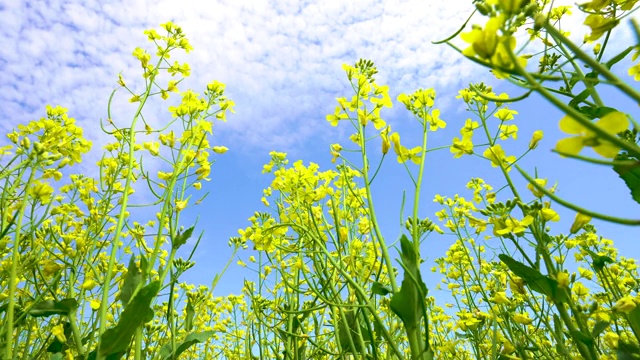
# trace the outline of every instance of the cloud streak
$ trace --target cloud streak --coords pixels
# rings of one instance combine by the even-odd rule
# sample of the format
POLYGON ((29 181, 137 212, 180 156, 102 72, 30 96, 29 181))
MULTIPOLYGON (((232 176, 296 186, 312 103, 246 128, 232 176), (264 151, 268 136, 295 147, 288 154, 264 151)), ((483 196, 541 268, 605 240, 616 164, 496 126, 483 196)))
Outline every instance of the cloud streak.
MULTIPOLYGON (((379 67, 381 83, 394 81, 399 89, 410 91, 419 86, 446 86, 458 81, 460 74, 470 73, 471 66, 460 58, 450 61, 456 55, 445 46, 433 46, 429 41, 444 37, 456 29, 472 8, 468 1, 429 2, 419 1, 306 2, 294 1, 219 1, 157 2, 139 0, 127 2, 68 1, 16 2, 4 4, 0 12, 4 45, 0 51, 0 62, 3 66, 0 105, 4 109, 2 131, 43 115, 45 104, 59 104, 69 108, 70 112, 87 131, 87 136, 99 144, 103 137, 96 125, 100 118, 106 119, 106 101, 115 84, 116 74, 122 71, 128 83, 139 80, 139 66, 130 53, 137 46, 143 46, 152 52, 142 31, 170 20, 182 27, 196 50, 184 59, 193 69, 192 78, 187 81, 188 86, 198 90, 214 79, 226 82, 229 96, 237 102, 238 115, 218 131, 227 140, 247 149, 298 148, 309 138, 325 132, 324 115, 333 110, 335 96, 346 94, 347 84, 340 66, 364 58, 373 59, 379 67)), ((165 105, 153 110, 158 118, 169 116, 165 105)), ((127 104, 120 100, 118 112, 128 114, 121 107, 127 104)))

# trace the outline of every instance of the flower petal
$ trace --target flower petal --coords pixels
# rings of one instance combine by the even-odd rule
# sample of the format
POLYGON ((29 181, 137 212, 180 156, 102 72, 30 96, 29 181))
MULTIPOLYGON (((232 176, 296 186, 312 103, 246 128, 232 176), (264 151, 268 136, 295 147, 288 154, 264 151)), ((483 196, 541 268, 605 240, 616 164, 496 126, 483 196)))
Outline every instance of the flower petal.
POLYGON ((621 149, 617 146, 608 142, 602 142, 601 145, 595 146, 593 148, 594 151, 603 157, 612 159, 616 157, 618 154, 620 150, 621 149))
POLYGON ((609 113, 596 122, 596 124, 604 129, 609 133, 616 134, 623 131, 628 129, 629 125, 629 121, 625 113, 615 111, 609 113))
POLYGON ((560 129, 564 132, 570 134, 582 134, 587 130, 582 125, 569 115, 566 115, 560 120, 559 125, 560 129))
POLYGON ((583 147, 584 147, 584 143, 583 138, 578 136, 578 137, 565 138, 558 141, 556 145, 556 150, 565 153, 575 155, 579 154, 583 147))

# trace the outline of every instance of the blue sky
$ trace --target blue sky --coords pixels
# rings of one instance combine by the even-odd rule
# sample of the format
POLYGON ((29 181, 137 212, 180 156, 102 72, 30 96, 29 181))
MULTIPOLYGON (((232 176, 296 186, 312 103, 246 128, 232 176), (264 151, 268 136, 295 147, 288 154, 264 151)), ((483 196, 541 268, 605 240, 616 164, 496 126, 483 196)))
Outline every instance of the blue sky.
MULTIPOLYGON (((213 79, 226 83, 228 96, 235 101, 237 113, 229 116, 228 123, 214 126, 214 145, 226 145, 231 151, 215 158, 207 200, 190 214, 200 214, 199 229, 206 233, 196 258, 197 266, 184 276, 187 281, 206 284, 228 259, 227 239, 249 224, 246 219, 256 211, 265 210, 259 199, 271 178, 260 173, 270 150, 289 152, 289 159, 318 162, 323 170, 331 167, 329 145, 339 141, 346 145, 349 126, 333 128, 325 120, 325 115, 333 112, 336 96, 351 96, 341 65, 363 58, 374 60, 378 69, 378 84, 389 84, 394 102, 398 94, 432 86, 439 93, 436 102, 449 126, 429 139, 432 146, 449 144, 468 116, 454 95, 471 81, 484 81, 494 85, 496 92, 522 93, 506 85, 446 46, 430 44, 454 32, 473 9, 470 0, 349 1, 146 1, 0 1, 0 35, 4 41, 0 51, 0 131, 6 133, 15 126, 43 116, 46 104, 66 106, 94 143, 94 149, 77 170, 97 177, 95 164, 107 139, 96 124, 105 117, 108 96, 116 86, 117 74, 121 72, 128 84, 139 85, 140 71, 131 51, 138 46, 150 48, 143 31, 170 20, 181 26, 195 49, 191 54, 176 59, 190 63, 193 75, 183 84, 199 92, 213 79)), ((521 113, 516 119, 524 145, 534 130, 545 129, 545 138, 537 149, 521 163, 531 174, 536 166, 541 175, 559 183, 559 195, 580 205, 622 217, 636 218, 639 206, 628 197, 628 191, 612 170, 561 158, 549 151, 560 137, 556 125, 562 114, 535 96, 513 107, 521 113)), ((486 162, 470 157, 454 161, 448 150, 429 154, 421 216, 431 216, 440 209, 431 200, 434 194, 451 195, 465 192, 464 186, 472 176, 482 177, 497 186, 501 175, 486 162)), ((394 159, 389 158, 375 187, 384 234, 394 240, 399 233, 399 209, 403 189, 411 193, 408 178, 394 159)), ((624 255, 640 255, 636 237, 639 229, 594 222, 604 236, 614 239, 624 255)), ((417 125, 397 102, 382 117, 403 135, 403 142, 418 145, 417 125)), ((235 264, 216 290, 219 295, 241 290, 243 278, 252 274, 235 264)), ((423 253, 430 260, 443 255, 454 238, 443 236, 431 238, 423 253)), ((166 103, 155 102, 146 108, 147 117, 156 126, 170 119, 166 103)), ((116 99, 114 120, 126 124, 134 108, 123 98, 116 99)), ((611 42, 614 50, 633 40, 625 23, 611 42)), ((636 107, 612 91, 605 94, 621 110, 637 111, 636 107)), ((570 211, 559 211, 562 218, 556 229, 566 231, 575 215, 570 211)), ((587 29, 573 16, 568 23, 578 24, 573 37, 580 39, 587 29)), ((428 285, 434 285, 437 277, 428 276, 428 285)), ((187 227, 195 219, 183 218, 187 227)), ((624 64, 618 70, 626 75, 624 64)))

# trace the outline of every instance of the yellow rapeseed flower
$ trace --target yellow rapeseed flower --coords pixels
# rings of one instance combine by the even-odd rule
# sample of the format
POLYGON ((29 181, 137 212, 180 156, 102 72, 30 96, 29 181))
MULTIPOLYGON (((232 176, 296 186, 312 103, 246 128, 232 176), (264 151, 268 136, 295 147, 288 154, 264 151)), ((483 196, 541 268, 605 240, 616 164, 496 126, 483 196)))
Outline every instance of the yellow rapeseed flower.
POLYGON ((559 289, 560 288, 565 288, 569 286, 570 280, 569 274, 565 272, 559 272, 557 275, 557 280, 559 289))
MULTIPOLYGON (((544 196, 544 193, 540 191, 531 183, 530 182, 527 186, 528 189, 532 192, 535 197, 540 198, 544 196)), ((547 179, 542 179, 536 178, 538 179, 534 179, 535 183, 540 186, 542 187, 546 186, 547 182, 547 179)))
POLYGON ((227 152, 228 150, 228 148, 224 146, 216 146, 212 147, 212 149, 215 153, 219 154, 223 154, 227 152))
POLYGON ((62 323, 59 324, 54 326, 51 330, 52 333, 60 342, 65 343, 66 343, 66 337, 64 333, 64 328, 62 323))
MULTIPOLYGON (((492 163, 492 167, 506 166, 516 161, 516 156, 507 156, 499 143, 495 145, 490 147, 486 149, 483 153, 484 157, 488 158, 492 163)), ((510 171, 510 168, 506 169, 510 171)))
POLYGON ((470 155, 474 153, 473 149, 474 147, 472 140, 472 136, 473 132, 468 132, 462 136, 462 139, 455 137, 452 144, 450 148, 450 152, 454 154, 454 158, 459 158, 463 155, 466 154, 470 155))
POLYGON ((90 290, 96 287, 99 284, 92 278, 87 278, 80 287, 84 290, 90 290))
POLYGON ((176 202, 175 206, 176 212, 179 212, 185 209, 187 205, 188 201, 188 199, 184 199, 186 200, 176 200, 176 202))
POLYGON ((611 348, 616 349, 618 348, 619 340, 619 335, 613 332, 609 331, 604 335, 604 340, 607 345, 611 348))
MULTIPOLYGON (((621 148, 607 141, 601 139, 597 134, 583 126, 578 121, 567 115, 561 119, 559 125, 561 130, 566 133, 577 135, 573 137, 561 139, 556 145, 556 150, 567 154, 578 155, 584 147, 592 147, 595 152, 606 158, 614 158, 618 153, 621 148)), ((598 120, 595 124, 605 131, 611 134, 616 134, 628 129, 629 125, 629 121, 624 113, 620 112, 611 112, 598 120)))
POLYGON ((531 323, 532 323, 532 319, 530 319, 528 313, 518 313, 513 315, 513 320, 518 323, 523 325, 527 325, 531 323))
POLYGON ((514 119, 514 115, 518 114, 518 112, 514 110, 509 109, 505 107, 498 110, 494 115, 494 116, 502 121, 506 121, 514 119))
POLYGON ((591 218, 591 216, 580 213, 577 213, 573 223, 570 229, 570 233, 573 234, 578 232, 585 225, 590 222, 591 218))
POLYGON ((572 290, 575 295, 580 298, 587 296, 589 293, 589 289, 586 287, 580 282, 576 282, 574 285, 572 290))
POLYGON ((542 218, 546 221, 553 221, 555 222, 560 220, 560 217, 555 210, 548 208, 544 208, 540 211, 542 218))
POLYGON ((510 301, 506 295, 506 292, 496 292, 492 299, 493 302, 497 304, 501 304, 506 305, 510 304, 510 301))
POLYGON ((621 298, 614 304, 613 309, 614 310, 619 312, 628 313, 632 311, 636 308, 637 304, 635 303, 634 298, 629 295, 628 295, 621 298))

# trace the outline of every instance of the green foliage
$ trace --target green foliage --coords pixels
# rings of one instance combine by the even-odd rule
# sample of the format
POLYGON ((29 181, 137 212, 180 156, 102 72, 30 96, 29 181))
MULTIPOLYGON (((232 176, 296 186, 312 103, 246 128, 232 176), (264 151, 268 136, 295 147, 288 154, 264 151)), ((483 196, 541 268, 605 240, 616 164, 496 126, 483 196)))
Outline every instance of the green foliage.
POLYGON ((427 289, 422 279, 418 265, 418 256, 413 246, 404 234, 401 238, 401 253, 402 265, 405 272, 400 291, 392 295, 390 306, 393 312, 400 317, 406 328, 411 329, 416 329, 425 313, 424 299, 427 295, 427 289))
POLYGON ((531 290, 542 294, 552 299, 554 303, 559 304, 566 303, 568 299, 567 292, 559 287, 558 283, 556 280, 542 274, 537 270, 523 264, 504 254, 500 254, 499 257, 502 262, 504 262, 515 275, 523 279, 531 290))
POLYGON ((110 328, 101 335, 101 340, 99 350, 99 354, 103 356, 110 356, 118 354, 124 354, 130 346, 131 340, 137 328, 153 319, 154 313, 150 305, 157 295, 160 288, 160 281, 154 281, 142 288, 125 307, 116 325, 112 328, 110 328))
MULTIPOLYGON (((472 84, 458 92, 471 117, 461 125, 459 138, 426 140, 447 125, 436 105, 436 90, 421 88, 396 98, 414 118, 420 143, 411 145, 383 119, 383 109, 393 106, 388 86, 377 84, 374 62, 362 59, 343 67, 354 94, 338 98, 335 111, 325 117, 332 126, 351 126, 350 145, 331 144, 335 169, 322 171, 317 163, 289 162, 285 153, 274 152, 262 171, 274 177, 262 200, 267 209, 248 218, 251 224, 228 242, 235 252, 253 245, 249 260, 237 262, 254 270, 257 278, 245 280, 244 295, 212 296, 221 274, 214 275, 211 286, 195 286, 179 282, 179 277, 196 264, 190 258, 176 258, 177 251, 188 244, 196 227, 182 228, 179 215, 189 206, 199 204, 206 195, 191 203, 211 172, 210 154, 223 154, 228 148, 209 144, 214 118, 223 121, 235 104, 224 96, 224 85, 214 80, 201 95, 183 90, 180 105, 168 107, 173 119, 162 129, 154 129, 144 121, 143 107, 154 94, 165 100, 192 71, 188 64, 168 63, 170 51, 192 49, 181 28, 170 22, 162 25, 165 36, 153 30, 144 31, 156 50, 156 59, 140 47, 132 53, 142 67, 145 88, 130 89, 121 74, 117 82, 137 107, 131 123, 123 125, 110 120, 111 95, 105 130, 112 138, 98 164, 99 179, 67 172, 92 146, 63 107, 47 107, 47 117, 16 128, 6 136, 12 144, 0 149, 3 166, 0 170, 0 313, 4 314, 0 335, 0 358, 105 359, 344 359, 355 358, 378 359, 637 359, 640 347, 640 286, 636 261, 623 256, 587 222, 593 217, 622 224, 638 224, 637 220, 612 217, 559 198, 546 178, 532 178, 517 163, 543 141, 543 131, 534 131, 528 143, 519 142, 516 104, 536 92, 566 114, 558 123, 567 137, 556 143, 556 151, 566 157, 611 166, 625 182, 634 200, 640 203, 637 134, 633 117, 604 103, 598 91, 604 83, 640 104, 640 93, 610 70, 630 56, 637 61, 638 44, 603 61, 608 39, 593 46, 591 56, 583 50, 603 37, 610 39, 619 21, 636 9, 636 1, 594 1, 579 5, 589 29, 585 44, 575 45, 559 28, 569 9, 545 1, 473 1, 486 23, 463 29, 444 41, 472 61, 490 69, 495 76, 525 88, 523 95, 496 94, 490 85, 472 84), (427 152, 448 148, 454 158, 473 155, 503 176, 496 188, 477 177, 466 184, 472 198, 436 195, 438 222, 420 216, 427 152), (403 218, 398 267, 377 216, 372 185, 390 152, 413 183, 410 216, 403 218), (444 306, 423 281, 421 249, 446 234, 455 239, 445 254, 436 258, 432 271, 441 273, 450 298, 444 306), (131 220, 129 198, 142 178, 156 201, 146 210, 154 216, 145 223, 131 220), (550 223, 559 220, 555 203, 579 212, 568 235, 551 231, 550 223), (530 194, 519 188, 510 170, 516 167, 529 183, 530 194), (170 169, 151 174, 145 167, 150 158, 170 169), (528 41, 518 49, 516 34, 527 32, 528 41), (590 147, 604 160, 580 155, 590 147), (453 40, 459 35, 468 47, 460 50, 453 40), (154 140, 137 142, 142 133, 154 140)), ((640 65, 634 63, 627 73, 640 80, 640 65)))
POLYGON ((184 352, 190 347, 199 343, 204 343, 211 337, 216 333, 213 331, 203 331, 205 332, 192 333, 188 334, 184 339, 184 340, 179 343, 174 351, 172 351, 172 347, 170 343, 163 345, 159 353, 160 357, 164 360, 178 359, 180 355, 184 352))

